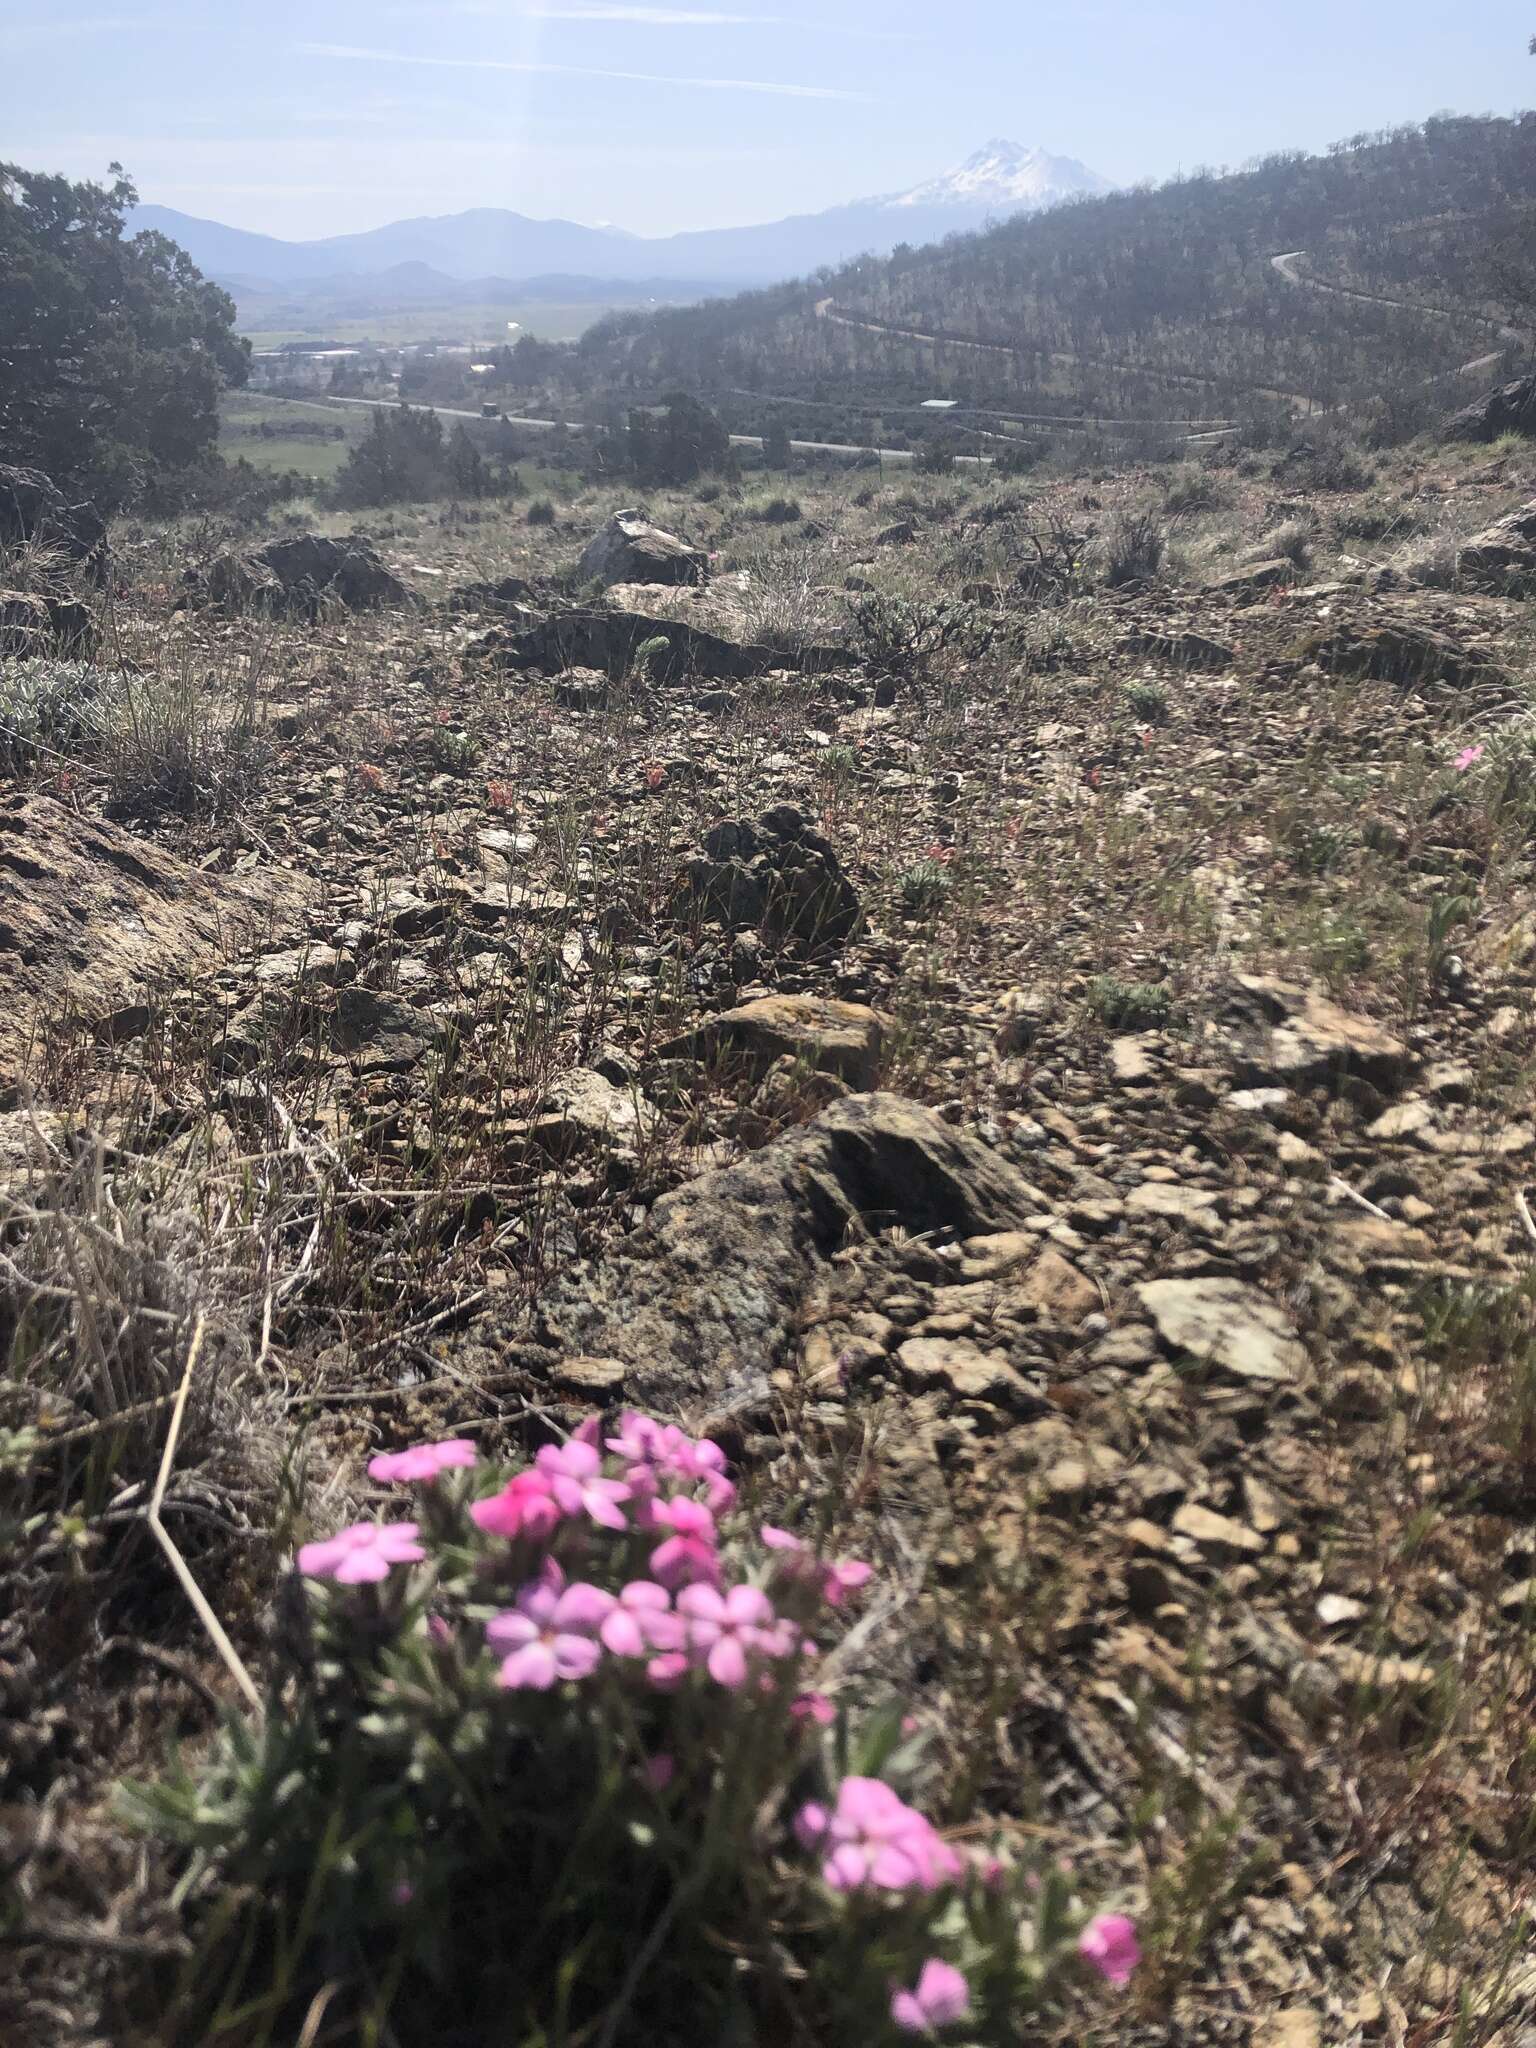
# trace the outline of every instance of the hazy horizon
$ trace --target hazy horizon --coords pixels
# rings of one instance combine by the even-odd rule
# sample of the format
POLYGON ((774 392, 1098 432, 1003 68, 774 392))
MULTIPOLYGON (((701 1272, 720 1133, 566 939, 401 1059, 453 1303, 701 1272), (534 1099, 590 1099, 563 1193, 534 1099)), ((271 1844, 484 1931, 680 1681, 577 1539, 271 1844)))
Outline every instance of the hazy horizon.
POLYGON ((938 19, 927 0, 854 0, 815 16, 798 0, 726 0, 714 7, 627 0, 465 0, 300 6, 289 0, 221 21, 183 1, 122 11, 21 0, 0 34, 5 157, 26 167, 101 178, 114 157, 132 174, 143 200, 257 232, 303 241, 482 206, 616 227, 647 236, 768 221, 914 185, 959 162, 995 135, 1076 159, 1119 184, 1200 167, 1233 167, 1274 149, 1306 149, 1443 111, 1512 113, 1529 95, 1529 0, 1489 0, 1473 33, 1424 0, 1361 0, 1345 22, 1322 0, 1294 0, 1283 36, 1261 35, 1217 0, 1188 0, 1152 15, 1124 0, 1074 6, 955 0, 938 19))

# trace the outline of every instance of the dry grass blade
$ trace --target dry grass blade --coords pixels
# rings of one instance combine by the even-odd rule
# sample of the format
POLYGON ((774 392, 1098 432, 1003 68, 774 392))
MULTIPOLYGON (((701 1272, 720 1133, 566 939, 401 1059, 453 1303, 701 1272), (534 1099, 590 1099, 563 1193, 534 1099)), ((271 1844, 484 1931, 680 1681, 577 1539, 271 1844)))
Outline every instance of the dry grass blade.
POLYGON ((147 1522, 211 1641, 259 1719, 263 1710, 260 1693, 219 1619, 197 1583, 182 1554, 161 1521, 161 1511, 181 1431, 188 1398, 206 1330, 206 1319, 200 1315, 194 1330, 156 1482, 147 1513, 147 1522))

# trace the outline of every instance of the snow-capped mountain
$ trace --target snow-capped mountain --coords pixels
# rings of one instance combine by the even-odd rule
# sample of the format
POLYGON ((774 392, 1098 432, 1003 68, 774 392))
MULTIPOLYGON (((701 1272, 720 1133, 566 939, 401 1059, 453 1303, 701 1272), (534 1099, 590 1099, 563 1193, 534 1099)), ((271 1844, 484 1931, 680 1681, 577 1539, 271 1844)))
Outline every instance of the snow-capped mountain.
POLYGON ((1028 148, 1007 139, 994 139, 953 169, 885 202, 893 208, 913 209, 950 207, 1001 213, 1037 209, 1073 196, 1103 194, 1111 189, 1109 181, 1076 159, 1052 155, 1037 147, 1028 148))
POLYGON ((334 286, 347 279, 376 278, 403 265, 424 265, 454 281, 511 280, 555 274, 593 279, 686 281, 690 286, 737 286, 803 275, 820 266, 981 227, 986 221, 1111 189, 1107 181, 1078 161, 995 139, 953 170, 902 193, 881 195, 764 224, 646 238, 609 226, 534 219, 503 209, 482 208, 446 217, 406 219, 366 232, 304 242, 282 241, 151 205, 138 207, 132 224, 161 231, 180 244, 208 274, 228 282, 334 286))

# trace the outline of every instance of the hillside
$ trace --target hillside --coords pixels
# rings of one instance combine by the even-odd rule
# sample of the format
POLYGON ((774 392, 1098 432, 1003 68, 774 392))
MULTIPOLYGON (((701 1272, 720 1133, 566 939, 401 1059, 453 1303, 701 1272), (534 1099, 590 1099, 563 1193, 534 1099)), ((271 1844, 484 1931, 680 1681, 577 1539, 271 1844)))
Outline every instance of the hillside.
POLYGON ((788 286, 611 325, 598 371, 620 386, 681 384, 706 392, 761 392, 869 407, 943 394, 976 405, 1047 414, 1069 412, 1153 420, 1189 415, 1191 425, 1268 408, 1310 411, 1385 399, 1411 412, 1433 379, 1451 380, 1464 364, 1522 345, 1506 275, 1529 240, 1536 199, 1536 116, 1516 120, 1450 119, 1341 146, 1323 156, 1278 156, 1235 176, 1198 174, 1161 187, 1106 195, 875 261, 860 261, 788 286))

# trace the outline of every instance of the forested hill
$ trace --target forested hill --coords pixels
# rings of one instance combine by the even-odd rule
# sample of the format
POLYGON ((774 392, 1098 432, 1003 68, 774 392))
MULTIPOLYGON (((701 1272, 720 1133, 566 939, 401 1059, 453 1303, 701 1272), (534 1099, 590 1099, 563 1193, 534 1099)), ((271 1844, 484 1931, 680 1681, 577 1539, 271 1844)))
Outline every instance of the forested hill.
POLYGON ((1468 361, 1520 352, 1524 330, 1536 326, 1536 114, 1513 119, 1450 118, 1338 145, 1322 156, 1278 155, 1235 175, 1197 173, 1162 186, 1091 199, 881 260, 863 260, 794 284, 652 316, 620 316, 591 332, 582 351, 616 388, 679 384, 703 393, 758 392, 851 403, 948 395, 977 405, 1147 418, 1239 416, 1255 409, 1422 403, 1431 379, 1452 380, 1468 361))

